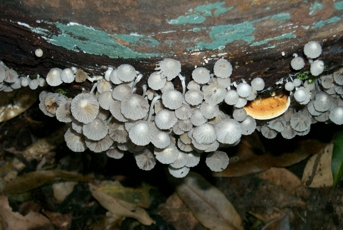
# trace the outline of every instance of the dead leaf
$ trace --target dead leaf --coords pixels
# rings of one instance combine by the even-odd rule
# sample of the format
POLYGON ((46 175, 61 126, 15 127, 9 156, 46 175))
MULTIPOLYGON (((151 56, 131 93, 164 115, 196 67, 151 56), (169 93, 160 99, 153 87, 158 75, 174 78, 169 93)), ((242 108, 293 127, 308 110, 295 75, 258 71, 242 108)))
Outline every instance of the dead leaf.
POLYGON ((160 205, 159 210, 160 215, 177 230, 191 229, 195 229, 195 226, 199 223, 192 213, 182 201, 178 196, 176 193, 173 193, 167 200, 165 204, 160 205))
POLYGON ((177 194, 193 213, 196 218, 206 227, 213 230, 217 230, 219 229, 224 230, 243 229, 241 217, 238 214, 233 206, 224 194, 198 174, 191 172, 185 177, 181 180, 177 180, 176 192, 177 194))
POLYGON ((37 171, 24 174, 16 178, 8 183, 5 188, 4 191, 5 194, 12 194, 23 193, 39 187, 47 184, 51 184, 58 181, 68 181, 89 182, 94 179, 91 177, 82 175, 70 172, 58 170, 46 170, 44 171, 37 171))
POLYGON ((32 104, 34 104, 38 97, 37 96, 40 91, 38 90, 33 91, 27 87, 25 88, 21 88, 17 90, 15 90, 11 92, 0 92, 0 122, 6 121, 11 119, 17 116, 25 111, 29 108, 30 108, 32 104))
POLYGON ((155 221, 151 219, 151 218, 145 210, 141 208, 136 205, 130 203, 123 200, 117 199, 103 192, 98 190, 98 188, 94 185, 90 183, 89 182, 89 187, 92 194, 95 199, 107 210, 113 215, 121 217, 129 217, 137 219, 140 222, 145 225, 148 225, 155 224, 155 221))
POLYGON ((73 217, 72 213, 63 214, 55 212, 51 212, 46 210, 41 211, 49 218, 54 225, 56 227, 60 230, 65 230, 70 229, 73 217))
POLYGON ((332 155, 333 147, 333 143, 327 145, 323 151, 322 153, 319 153, 311 157, 308 161, 306 165, 303 173, 302 182, 309 187, 314 188, 324 187, 328 187, 333 185, 333 180, 331 166, 332 155))
POLYGON ((9 206, 8 199, 6 196, 0 196, 0 215, 1 219, 2 227, 1 229, 12 230, 18 230, 41 229, 54 229, 52 224, 51 223, 47 218, 40 214, 35 212, 30 211, 26 216, 23 216, 17 212, 12 212, 12 208, 9 206))
POLYGON ((54 183, 52 186, 54 198, 56 199, 56 201, 60 203, 61 202, 73 191, 75 186, 77 183, 78 182, 66 181, 68 182, 64 182, 54 183))
POLYGON ((273 220, 264 226, 262 230, 290 230, 290 217, 289 212, 288 212, 283 215, 273 220))
POLYGON ((149 192, 153 187, 146 185, 136 188, 131 188, 122 186, 119 181, 104 181, 100 183, 102 184, 97 185, 98 191, 103 192, 115 198, 123 200, 133 204, 135 204, 143 208, 149 208, 153 199, 149 192))
POLYGON ((269 153, 259 154, 261 155, 256 154, 248 142, 241 142, 239 145, 238 154, 230 158, 230 162, 228 166, 224 171, 217 173, 213 173, 214 176, 219 177, 236 177, 245 175, 253 173, 257 173, 263 171, 272 167, 286 167, 297 163, 305 159, 310 155, 317 153, 321 150, 323 145, 321 142, 314 140, 308 140, 304 141, 300 141, 297 146, 296 150, 293 152, 282 153, 281 155, 277 156, 273 155, 269 153))
POLYGON ((295 196, 306 198, 308 197, 310 193, 307 188, 303 185, 301 181, 298 177, 288 170, 284 168, 275 168, 273 167, 263 172, 259 173, 259 178, 266 180, 271 183, 272 183, 277 186, 288 194, 295 196))

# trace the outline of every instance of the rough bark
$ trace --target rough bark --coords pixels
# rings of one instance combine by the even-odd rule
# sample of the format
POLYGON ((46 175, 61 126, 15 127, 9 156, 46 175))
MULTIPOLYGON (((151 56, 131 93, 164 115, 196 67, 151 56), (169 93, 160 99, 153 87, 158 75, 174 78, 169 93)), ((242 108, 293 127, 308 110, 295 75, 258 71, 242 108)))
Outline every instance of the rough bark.
POLYGON ((212 0, 208 1, 156 0, 119 1, 103 0, 30 0, 26 1, 0 1, 0 59, 21 73, 45 75, 53 67, 63 67, 77 66, 92 74, 103 73, 108 65, 117 66, 123 63, 130 63, 143 73, 152 72, 157 61, 165 57, 172 57, 181 61, 183 66, 183 72, 190 72, 195 65, 211 67, 216 58, 223 56, 231 61, 235 67, 232 78, 245 78, 248 82, 250 78, 259 76, 265 78, 269 85, 292 72, 289 65, 293 52, 302 55, 302 48, 309 40, 315 40, 321 43, 324 51, 320 58, 324 60, 328 71, 342 65, 343 1, 278 1, 264 0, 258 1, 236 0, 219 2, 212 0), (41 58, 34 56, 34 50, 40 48, 45 52, 41 58))

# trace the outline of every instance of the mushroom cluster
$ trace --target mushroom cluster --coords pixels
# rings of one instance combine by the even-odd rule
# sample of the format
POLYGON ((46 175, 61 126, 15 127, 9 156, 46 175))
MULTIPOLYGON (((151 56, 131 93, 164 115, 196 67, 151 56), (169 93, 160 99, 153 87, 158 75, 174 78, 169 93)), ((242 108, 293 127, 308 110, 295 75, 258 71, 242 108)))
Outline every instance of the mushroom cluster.
POLYGON ((18 73, 14 70, 9 68, 1 61, 0 62, 0 91, 9 92, 14 91, 12 90, 18 89, 22 87, 28 87, 32 90, 36 90, 39 87, 44 87, 45 85, 45 80, 44 78, 40 78, 38 74, 36 79, 32 79, 28 76, 23 76, 19 77, 18 73))
POLYGON ((93 82, 93 88, 89 91, 85 90, 73 98, 68 98, 62 94, 42 91, 40 95, 40 102, 39 106, 43 113, 51 117, 55 116, 58 120, 69 124, 69 128, 65 135, 66 144, 72 151, 79 152, 89 149, 94 152, 105 152, 109 157, 120 159, 126 151, 133 153, 138 167, 144 170, 151 170, 158 161, 163 164, 167 164, 170 173, 177 178, 186 176, 190 168, 195 166, 199 163, 201 154, 207 154, 206 163, 211 170, 219 172, 226 168, 229 162, 228 154, 218 149, 236 145, 240 140, 241 136, 250 134, 256 129, 256 121, 246 113, 243 107, 250 101, 254 100, 258 92, 264 89, 264 81, 260 78, 254 79, 252 86, 244 81, 240 83, 231 83, 230 78, 232 67, 229 61, 222 59, 217 60, 214 65, 213 72, 203 67, 196 67, 192 73, 192 80, 186 84, 185 77, 181 75, 181 63, 175 59, 166 58, 159 62, 155 72, 151 73, 147 80, 147 85, 137 86, 143 76, 132 66, 128 64, 121 65, 116 68, 108 68, 104 75, 92 78, 85 74, 82 80, 77 80, 80 70, 52 68, 46 78, 46 83, 53 87, 59 86, 63 83, 81 82, 87 79, 93 82), (223 103, 234 107, 233 116, 224 113, 220 108, 223 103), (181 82, 181 89, 176 88, 174 84, 176 78, 181 82))
MULTIPOLYGON (((132 153, 139 168, 145 170, 152 170, 157 162, 168 165, 169 173, 175 177, 185 177, 190 169, 198 164, 202 154, 206 154, 206 164, 213 171, 219 172, 225 169, 229 163, 228 154, 219 150, 239 144, 242 135, 249 135, 258 130, 267 138, 275 138, 279 132, 285 139, 290 139, 297 135, 306 135, 310 130, 311 124, 318 122, 332 122, 336 124, 343 124, 343 105, 342 101, 343 89, 343 68, 329 75, 321 75, 312 82, 295 79, 284 84, 285 93, 264 98, 260 96, 265 90, 265 81, 257 76, 249 84, 243 80, 231 81, 230 77, 233 70, 231 63, 224 59, 218 59, 211 70, 204 67, 196 67, 187 78, 181 74, 181 62, 170 58, 166 58, 156 64, 158 68, 143 80, 143 75, 129 64, 123 64, 115 68, 110 66, 102 76, 89 77, 82 69, 70 68, 63 69, 52 68, 46 76, 46 83, 52 87, 74 82, 78 84, 87 80, 93 83, 91 90, 84 90, 73 98, 69 98, 59 93, 42 91, 39 97, 40 102, 39 106, 43 113, 69 125, 65 138, 68 148, 75 152, 82 152, 88 149, 94 152, 105 152, 110 158, 119 159, 125 154, 132 153)), ((321 49, 319 43, 311 42, 305 45, 304 52, 313 67, 317 65, 313 59, 320 55, 321 49)), ((292 69, 298 70, 304 67, 304 59, 297 56, 291 62, 292 69)), ((0 65, 0 79, 8 69, 0 65)), ((311 70, 313 77, 318 75, 311 70)))

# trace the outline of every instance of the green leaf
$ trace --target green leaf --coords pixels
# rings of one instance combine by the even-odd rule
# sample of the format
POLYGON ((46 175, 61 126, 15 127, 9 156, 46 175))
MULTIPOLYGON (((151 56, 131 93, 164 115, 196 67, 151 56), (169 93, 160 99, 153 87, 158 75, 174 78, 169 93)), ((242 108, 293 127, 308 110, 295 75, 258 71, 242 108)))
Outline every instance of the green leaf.
POLYGON ((339 183, 343 176, 343 130, 338 132, 337 132, 334 139, 334 146, 332 156, 332 161, 331 166, 332 164, 333 183, 334 187, 339 183))

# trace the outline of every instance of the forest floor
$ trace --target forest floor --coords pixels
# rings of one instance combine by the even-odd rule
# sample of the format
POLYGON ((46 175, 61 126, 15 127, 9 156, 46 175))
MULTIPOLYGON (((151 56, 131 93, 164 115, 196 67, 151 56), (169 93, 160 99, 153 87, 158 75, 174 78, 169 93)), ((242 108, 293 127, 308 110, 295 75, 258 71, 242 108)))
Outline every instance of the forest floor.
POLYGON ((140 170, 136 165, 132 154, 128 153, 120 160, 110 159, 103 153, 98 154, 87 151, 83 153, 74 153, 67 148, 62 137, 62 142, 44 143, 48 136, 59 138, 63 126, 54 119, 44 116, 36 104, 28 110, 13 119, 0 123, 0 229, 154 229, 275 229, 343 229, 343 182, 339 183, 336 187, 332 186, 331 164, 332 142, 335 132, 340 128, 332 125, 314 124, 309 135, 288 140, 278 137, 272 140, 267 140, 257 134, 244 137, 239 145, 224 150, 230 157, 229 167, 221 173, 214 174, 207 168, 204 157, 198 166, 194 167, 188 179, 172 179, 164 165, 157 163, 154 169, 148 172, 140 170), (44 152, 46 145, 52 146, 44 152))

